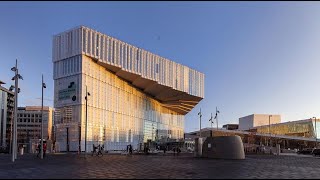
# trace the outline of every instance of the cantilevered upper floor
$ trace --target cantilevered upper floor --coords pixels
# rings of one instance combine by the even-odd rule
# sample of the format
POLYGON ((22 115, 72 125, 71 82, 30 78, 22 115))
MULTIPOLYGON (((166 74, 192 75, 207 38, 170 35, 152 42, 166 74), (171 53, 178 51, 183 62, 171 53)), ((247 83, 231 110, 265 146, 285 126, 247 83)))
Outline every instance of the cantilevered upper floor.
POLYGON ((86 27, 82 26, 57 34, 53 38, 53 63, 70 57, 83 54, 95 60, 100 65, 104 67, 130 83, 155 99, 159 101, 165 106, 182 114, 186 114, 200 101, 204 98, 204 74, 188 67, 177 63, 152 53, 119 40, 86 27))

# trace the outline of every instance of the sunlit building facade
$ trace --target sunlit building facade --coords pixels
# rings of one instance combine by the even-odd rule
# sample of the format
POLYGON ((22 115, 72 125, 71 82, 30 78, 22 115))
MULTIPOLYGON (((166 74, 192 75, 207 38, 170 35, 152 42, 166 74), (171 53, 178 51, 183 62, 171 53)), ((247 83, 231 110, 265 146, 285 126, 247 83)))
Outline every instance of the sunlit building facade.
POLYGON ((204 98, 204 74, 183 65, 179 64, 157 55, 86 27, 81 26, 53 36, 54 97, 56 141, 59 145, 61 151, 85 151, 85 135, 87 131, 87 151, 92 151, 92 144, 104 144, 107 150, 124 150, 129 143, 136 149, 141 144, 150 140, 183 139, 184 131, 184 116, 204 98), (87 124, 86 121, 86 101, 87 103, 87 124), (90 94, 85 100, 86 91, 90 94))
POLYGON ((320 122, 318 118, 315 122, 315 119, 306 119, 304 120, 300 120, 288 122, 273 124, 271 124, 269 129, 269 125, 259 126, 255 127, 257 133, 267 134, 278 135, 282 135, 298 137, 313 138, 317 137, 318 140, 320 136, 320 122))
POLYGON ((50 107, 46 106, 43 107, 43 119, 42 117, 42 111, 41 113, 42 107, 40 106, 27 106, 25 107, 18 107, 17 116, 17 140, 18 146, 21 145, 26 145, 28 148, 30 144, 29 145, 30 140, 37 140, 41 139, 41 121, 43 120, 43 139, 46 140, 52 140, 52 135, 53 135, 52 131, 53 121, 53 114, 54 110, 50 107))
POLYGON ((8 149, 10 146, 11 132, 11 127, 13 119, 14 99, 14 92, 10 90, 3 87, 2 84, 6 84, 4 82, 0 81, 0 148, 3 149, 8 149))
POLYGON ((248 130, 253 128, 257 126, 261 126, 271 124, 276 124, 281 122, 281 117, 280 115, 262 114, 253 114, 243 117, 239 118, 239 130, 248 130))

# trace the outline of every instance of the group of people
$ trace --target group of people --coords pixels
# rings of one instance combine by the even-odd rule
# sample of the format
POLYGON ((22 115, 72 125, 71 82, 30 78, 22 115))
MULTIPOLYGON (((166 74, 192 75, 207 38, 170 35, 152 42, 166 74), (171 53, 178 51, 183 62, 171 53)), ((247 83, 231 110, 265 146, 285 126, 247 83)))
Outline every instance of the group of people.
MULTIPOLYGON (((43 143, 43 158, 45 158, 47 148, 47 144, 45 143, 43 143)), ((39 143, 38 146, 37 150, 38 152, 37 157, 41 156, 41 143, 39 143)))
POLYGON ((95 146, 93 143, 93 146, 92 157, 95 153, 97 156, 102 155, 103 157, 104 145, 101 146, 100 144, 97 146, 95 146))

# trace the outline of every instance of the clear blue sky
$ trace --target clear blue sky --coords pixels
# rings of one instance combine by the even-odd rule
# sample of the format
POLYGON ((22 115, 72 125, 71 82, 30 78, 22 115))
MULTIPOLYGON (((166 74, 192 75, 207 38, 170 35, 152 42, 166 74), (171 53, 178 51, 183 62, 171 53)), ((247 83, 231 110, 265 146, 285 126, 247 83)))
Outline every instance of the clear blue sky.
POLYGON ((289 121, 308 118, 315 116, 320 117, 320 106, 317 102, 320 98, 319 68, 320 64, 320 2, 314 2, 0 2, 0 80, 7 82, 6 88, 10 86, 13 73, 10 69, 18 58, 20 71, 24 78, 20 85, 21 89, 19 105, 40 105, 41 89, 41 76, 43 72, 47 86, 45 93, 45 105, 53 106, 52 45, 52 36, 58 33, 79 25, 84 25, 155 53, 205 73, 205 98, 186 117, 185 128, 187 132, 199 129, 199 118, 197 114, 201 106, 203 117, 203 127, 209 126, 210 112, 214 113, 216 105, 220 111, 219 126, 228 123, 238 123, 238 118, 244 116, 255 113, 265 113, 280 114, 283 121, 289 121))

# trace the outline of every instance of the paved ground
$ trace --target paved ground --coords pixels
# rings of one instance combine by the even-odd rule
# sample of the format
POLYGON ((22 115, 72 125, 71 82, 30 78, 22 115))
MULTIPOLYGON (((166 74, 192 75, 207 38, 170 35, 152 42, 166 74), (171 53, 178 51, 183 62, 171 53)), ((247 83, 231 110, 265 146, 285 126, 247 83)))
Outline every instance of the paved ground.
POLYGON ((135 155, 131 156, 121 155, 105 155, 102 157, 91 157, 90 155, 85 158, 75 154, 62 154, 48 155, 46 159, 42 160, 38 159, 35 155, 26 154, 18 157, 15 163, 11 163, 9 155, 0 154, 0 178, 87 178, 158 178, 162 179, 173 178, 272 178, 276 179, 281 178, 288 178, 292 179, 303 178, 320 178, 320 159, 312 157, 259 155, 248 155, 245 160, 223 160, 195 158, 190 154, 181 154, 179 157, 170 155, 165 156, 161 155, 135 155))

